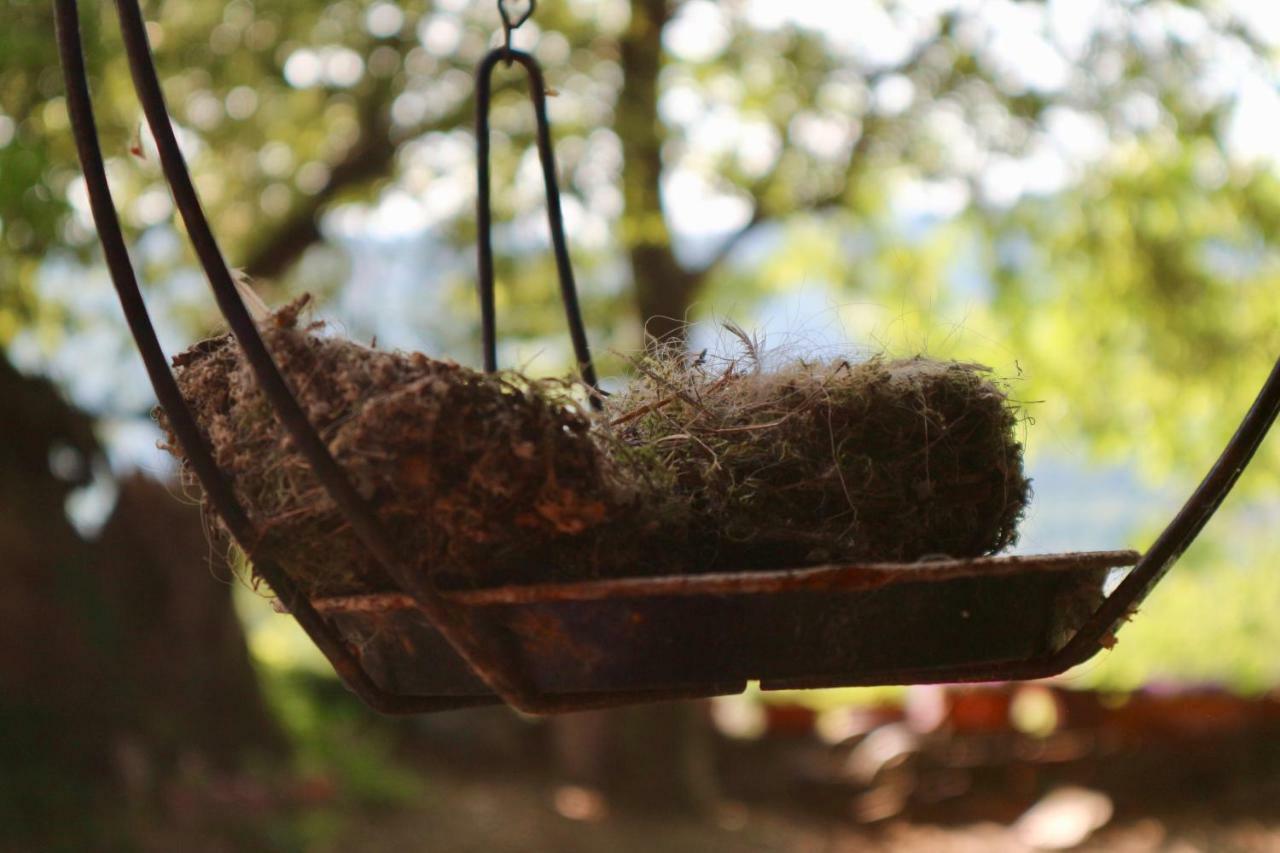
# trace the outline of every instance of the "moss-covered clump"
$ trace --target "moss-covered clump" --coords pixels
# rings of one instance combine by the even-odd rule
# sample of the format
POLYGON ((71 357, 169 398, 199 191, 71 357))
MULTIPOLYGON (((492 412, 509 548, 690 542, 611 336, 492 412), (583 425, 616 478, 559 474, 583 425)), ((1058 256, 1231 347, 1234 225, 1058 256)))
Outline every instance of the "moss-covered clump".
MULTIPOLYGON (((635 497, 609 471, 609 462, 591 436, 591 422, 564 382, 529 379, 507 372, 489 375, 418 354, 380 351, 319 333, 320 327, 298 328, 296 304, 263 325, 263 338, 310 419, 362 495, 372 503, 403 555, 423 571, 447 566, 475 577, 516 578, 533 563, 582 545, 590 533, 624 515, 635 497)), ((312 595, 388 588, 388 579, 358 540, 274 415, 233 338, 224 336, 206 341, 175 358, 177 381, 238 497, 263 535, 259 553, 273 558, 312 595)), ((182 455, 170 432, 168 449, 182 455)), ((168 428, 163 412, 157 412, 161 428, 168 428)))
POLYGON ((1011 544, 1030 494, 1016 433, 1017 417, 1006 396, 981 366, 923 359, 794 363, 771 371, 760 370, 754 357, 710 367, 658 356, 639 363, 639 380, 609 402, 609 433, 619 456, 633 466, 661 472, 678 507, 667 514, 685 515, 692 548, 703 550, 702 559, 730 569, 785 565, 808 561, 847 560, 912 561, 933 555, 968 557, 994 553, 1011 544))
MULTIPOLYGON (((417 354, 379 351, 299 326, 297 303, 263 324, 264 339, 311 421, 363 496, 371 502, 405 560, 446 582, 474 585, 697 571, 787 567, 832 560, 912 561, 932 555, 967 557, 993 553, 1010 544, 1029 495, 1010 403, 981 367, 925 360, 795 363, 775 371, 759 370, 754 355, 712 368, 677 355, 638 362, 639 379, 594 418, 576 401, 573 383, 531 379, 509 372, 488 375, 417 354)), ((217 458, 262 537, 254 551, 275 561, 312 596, 389 589, 389 580, 351 530, 275 417, 234 340, 225 336, 203 342, 175 359, 178 382, 217 458)))

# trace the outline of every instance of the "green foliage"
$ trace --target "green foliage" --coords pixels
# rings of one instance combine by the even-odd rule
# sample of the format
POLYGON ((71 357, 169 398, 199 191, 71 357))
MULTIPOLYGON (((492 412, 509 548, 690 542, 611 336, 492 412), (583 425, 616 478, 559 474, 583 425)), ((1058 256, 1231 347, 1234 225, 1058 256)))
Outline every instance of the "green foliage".
MULTIPOLYGON (((1118 646, 1072 672, 1071 683, 1104 689, 1131 690, 1153 681, 1182 681, 1220 683, 1244 693, 1262 693, 1280 683, 1280 662, 1273 651, 1280 647, 1280 622, 1275 615, 1280 604, 1280 548, 1274 538, 1276 505, 1251 503, 1235 495, 1199 541, 1180 560, 1118 635, 1118 646)), ((1271 472, 1260 472, 1245 479, 1270 481, 1271 472)))
MULTIPOLYGON (((1027 396, 1044 400, 1047 415, 1070 427, 1070 438, 1090 442, 1107 454, 1137 461, 1158 480, 1203 470, 1246 410, 1280 347, 1280 257, 1268 247, 1280 221, 1280 182, 1268 172, 1230 168, 1219 151, 1205 143, 1171 149, 1146 147, 1130 150, 1067 194, 1025 204, 994 223, 988 246, 997 289, 993 310, 999 335, 1019 357, 1028 374, 1027 396)), ((1260 464, 1273 473, 1278 456, 1272 449, 1260 464)))
POLYGON ((0 705, 0 766, 7 768, 0 776, 0 845, 8 849, 36 849, 56 851, 82 850, 94 845, 99 849, 116 849, 125 843, 125 817, 106 808, 97 776, 103 769, 89 765, 82 757, 89 753, 78 733, 80 720, 52 717, 47 708, 10 701, 0 705), (65 821, 67 815, 79 815, 92 820, 65 821))
POLYGON ((389 807, 419 801, 427 794, 422 777, 401 763, 395 754, 394 731, 369 715, 350 693, 332 678, 300 670, 267 668, 264 672, 263 685, 268 701, 296 748, 295 770, 301 778, 326 777, 336 782, 338 802, 343 805, 366 807, 389 807))

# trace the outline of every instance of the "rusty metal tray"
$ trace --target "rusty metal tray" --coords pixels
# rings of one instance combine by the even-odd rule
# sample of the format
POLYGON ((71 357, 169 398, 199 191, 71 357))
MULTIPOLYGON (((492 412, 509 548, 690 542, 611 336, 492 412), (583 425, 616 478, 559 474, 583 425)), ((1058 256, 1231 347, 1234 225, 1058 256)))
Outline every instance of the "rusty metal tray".
MULTIPOLYGON (((1056 651, 1054 638, 1073 626, 1062 625, 1063 600, 1091 587, 1100 600, 1102 575, 1110 569, 1134 565, 1139 555, 1133 551, 1101 552, 938 561, 912 564, 833 565, 791 570, 638 578, 447 591, 442 596, 488 630, 505 635, 521 669, 543 693, 566 694, 638 691, 670 692, 712 686, 720 693, 740 692, 748 681, 760 681, 764 689, 915 681, 919 671, 982 662, 994 667, 1056 651)), ((456 652, 414 598, 401 592, 313 600, 312 606, 334 626, 380 689, 405 696, 489 696, 493 693, 456 652)))

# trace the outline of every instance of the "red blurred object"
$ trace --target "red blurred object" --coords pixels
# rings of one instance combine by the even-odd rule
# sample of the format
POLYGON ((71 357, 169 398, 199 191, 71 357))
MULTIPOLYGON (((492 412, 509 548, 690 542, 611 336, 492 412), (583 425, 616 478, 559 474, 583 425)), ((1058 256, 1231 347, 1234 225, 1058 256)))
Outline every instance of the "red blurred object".
POLYGON ((807 706, 786 704, 765 704, 766 732, 771 735, 786 737, 803 737, 813 732, 818 713, 807 706))
POLYGON ((324 805, 334 801, 337 796, 337 785, 331 777, 317 774, 298 779, 291 788, 289 800, 297 805, 306 807, 324 805))
POLYGON ((1012 690, 1007 686, 947 690, 948 708, 946 723, 948 729, 957 734, 971 734, 1007 731, 1009 727, 1009 713, 1013 695, 1012 690))
POLYGON ((1280 703, 1272 699, 1251 699, 1237 696, 1220 689, 1208 688, 1163 694, 1145 691, 1134 694, 1129 700, 1106 715, 1103 725, 1130 737, 1192 739, 1236 732, 1280 720, 1280 703))

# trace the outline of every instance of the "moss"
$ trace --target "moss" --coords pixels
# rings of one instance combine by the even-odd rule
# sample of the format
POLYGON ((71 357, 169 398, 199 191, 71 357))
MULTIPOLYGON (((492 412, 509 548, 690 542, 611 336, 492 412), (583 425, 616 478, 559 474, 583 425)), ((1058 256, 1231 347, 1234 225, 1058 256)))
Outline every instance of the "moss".
MULTIPOLYGON (((573 382, 530 379, 508 371, 489 375, 417 354, 379 351, 323 334, 319 326, 300 328, 297 303, 263 325, 264 338, 311 421, 413 566, 445 583, 471 585, 726 569, 773 568, 842 559, 910 561, 933 555, 964 557, 993 553, 1012 543, 1029 493, 1011 404, 982 367, 922 359, 793 363, 772 371, 759 370, 757 353, 710 366, 674 352, 637 361, 638 379, 595 419, 580 404, 573 382)), ((175 359, 180 387, 262 538, 254 550, 277 561, 311 596, 388 589, 391 583, 359 543, 277 421, 233 340, 225 336, 204 342, 175 359)))
POLYGON ((1012 544, 1030 493, 1016 436, 1017 416, 1005 394, 980 366, 924 359, 817 362, 797 361, 765 372, 753 356, 707 367, 670 354, 638 362, 639 380, 609 403, 609 435, 617 456, 633 466, 658 468, 672 487, 669 497, 688 518, 688 532, 702 547, 701 561, 734 569, 845 559, 911 561, 934 555, 968 557, 994 553, 1012 544))
MULTIPOLYGON (((297 306, 292 306, 262 328, 264 339, 311 421, 362 496, 369 500, 403 553, 421 572, 447 566, 483 581, 488 575, 517 576, 531 556, 551 552, 622 515, 635 498, 609 472, 609 461, 591 438, 591 419, 574 400, 566 382, 531 380, 512 373, 485 374, 418 354, 378 351, 297 326, 297 306)), ((279 424, 233 339, 224 336, 203 342, 175 359, 177 380, 222 468, 262 536, 254 551, 274 559, 311 594, 336 594, 389 587, 389 580, 360 543, 279 424)), ((181 456, 171 431, 167 448, 181 456)), ((162 428, 169 429, 163 412, 156 413, 162 428)))

